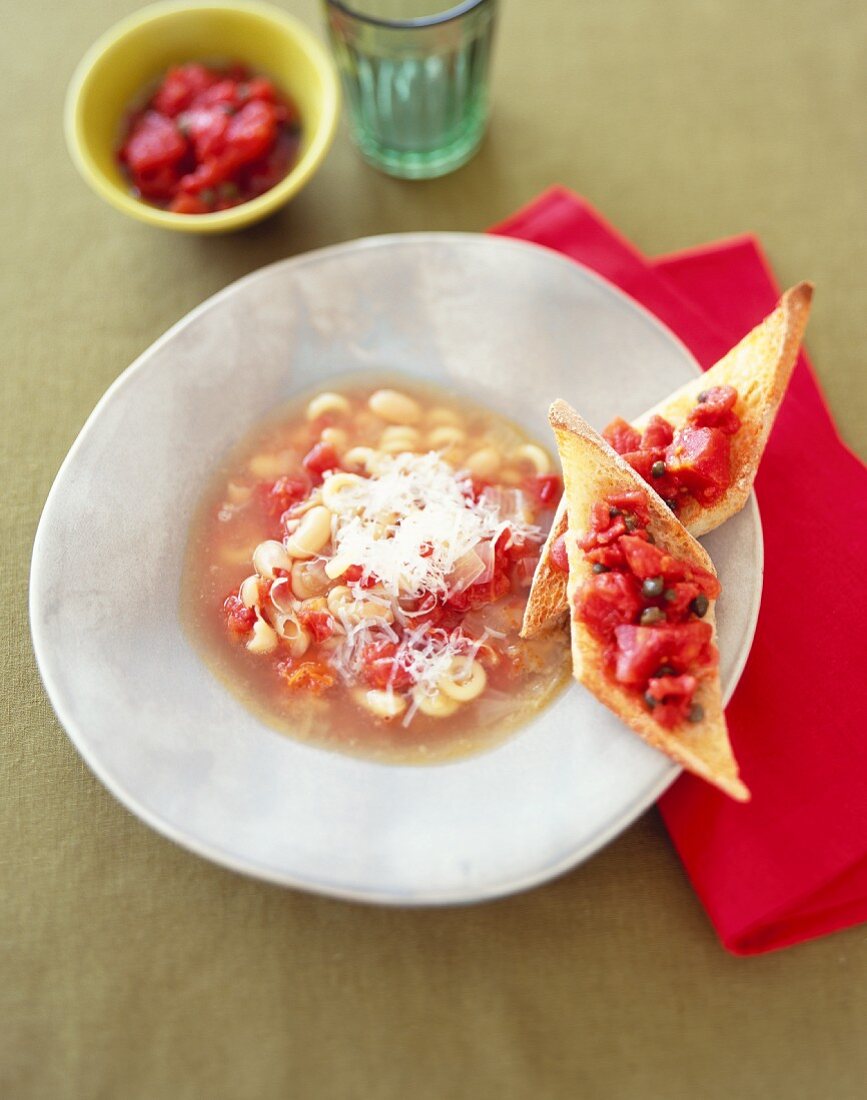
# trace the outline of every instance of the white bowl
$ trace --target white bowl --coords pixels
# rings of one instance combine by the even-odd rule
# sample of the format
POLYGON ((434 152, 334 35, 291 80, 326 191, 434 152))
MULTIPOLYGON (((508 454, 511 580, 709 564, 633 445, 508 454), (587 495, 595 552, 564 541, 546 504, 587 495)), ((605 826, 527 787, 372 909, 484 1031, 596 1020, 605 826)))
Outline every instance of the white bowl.
MULTIPOLYGON (((473 758, 427 767, 388 765, 344 756, 294 741, 263 724, 210 674, 184 635, 179 616, 179 587, 189 520, 215 463, 254 423, 295 392, 351 370, 402 371, 455 389, 508 415, 549 443, 545 412, 553 397, 564 396, 598 427, 614 415, 635 416, 697 371, 687 350, 649 314, 591 272, 544 249, 491 236, 415 234, 354 242, 282 262, 242 279, 202 305, 157 341, 104 395, 72 448, 49 495, 35 541, 31 578, 32 632, 41 675, 61 722, 90 767, 127 807, 167 837, 221 864, 268 880, 342 897, 396 904, 430 904, 485 899, 540 883, 584 859, 633 821, 674 779, 678 769, 634 735, 576 683, 501 746, 473 758)), ((730 696, 749 650, 761 594, 761 529, 753 499, 743 512, 705 540, 725 586, 717 616, 724 688, 730 696)))

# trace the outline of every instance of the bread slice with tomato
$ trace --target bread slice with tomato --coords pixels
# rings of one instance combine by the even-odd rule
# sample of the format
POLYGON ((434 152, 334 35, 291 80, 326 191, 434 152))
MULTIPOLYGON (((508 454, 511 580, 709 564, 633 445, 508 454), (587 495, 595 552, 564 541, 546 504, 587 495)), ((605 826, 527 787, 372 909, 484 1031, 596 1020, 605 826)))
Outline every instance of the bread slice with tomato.
MULTIPOLYGON (((673 481, 668 470, 669 460, 679 478, 692 481, 697 495, 681 492, 677 498, 677 517, 695 537, 714 530, 743 507, 749 496, 767 440, 792 373, 808 319, 813 287, 804 281, 784 293, 774 311, 712 368, 690 381, 630 423, 617 419, 602 433, 637 467, 653 490, 665 499, 673 481), (710 417, 719 394, 732 390, 737 394, 732 408, 724 409, 725 396, 718 405, 720 423, 733 414, 739 426, 723 441, 705 426, 689 424, 690 418, 710 417), (660 437, 658 450, 630 451, 629 432, 640 448, 665 423, 675 430, 676 438, 667 443, 660 437), (723 491, 710 493, 721 472, 727 483, 723 491)), ((564 495, 541 554, 523 619, 522 636, 531 638, 558 620, 566 611, 566 574, 564 570, 562 539, 568 525, 564 495)))
POLYGON ((567 512, 574 520, 564 538, 569 565, 567 588, 574 677, 647 742, 690 771, 741 802, 749 798, 731 749, 724 715, 716 649, 714 605, 719 586, 714 567, 706 552, 625 460, 565 402, 557 400, 548 412, 562 462, 567 512))

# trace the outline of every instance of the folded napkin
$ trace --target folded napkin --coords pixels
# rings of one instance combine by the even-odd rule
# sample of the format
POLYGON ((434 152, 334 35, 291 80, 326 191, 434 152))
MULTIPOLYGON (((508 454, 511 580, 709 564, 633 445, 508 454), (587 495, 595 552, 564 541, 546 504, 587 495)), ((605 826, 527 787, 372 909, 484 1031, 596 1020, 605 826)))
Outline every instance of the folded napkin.
MULTIPOLYGON (((867 469, 841 442, 805 355, 801 354, 774 428, 756 482, 765 540, 765 574, 761 613, 749 661, 727 712, 733 746, 753 797, 748 805, 737 804, 690 775, 683 775, 659 802, 663 818, 688 873, 724 945, 737 954, 755 954, 783 947, 867 920, 867 607, 867 469)), ((580 197, 556 187, 492 231, 550 247, 590 267, 648 308, 690 348, 705 370, 773 309, 780 292, 755 237, 744 236, 658 259, 646 259, 580 197)))

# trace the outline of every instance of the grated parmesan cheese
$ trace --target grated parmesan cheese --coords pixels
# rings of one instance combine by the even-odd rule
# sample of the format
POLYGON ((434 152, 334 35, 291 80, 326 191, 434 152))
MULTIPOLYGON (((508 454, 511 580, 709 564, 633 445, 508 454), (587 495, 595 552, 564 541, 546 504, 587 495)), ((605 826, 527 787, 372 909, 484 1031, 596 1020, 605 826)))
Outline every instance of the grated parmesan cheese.
MULTIPOLYGON (((498 633, 486 630, 479 639, 469 639, 459 628, 451 633, 428 623, 414 624, 414 618, 429 613, 438 601, 459 592, 493 560, 493 547, 505 531, 509 545, 516 540, 542 541, 542 530, 528 521, 526 503, 520 489, 485 488, 476 501, 469 476, 456 471, 437 452, 379 456, 373 474, 343 487, 334 496, 330 561, 339 560, 344 571, 351 563, 363 567, 363 578, 348 585, 354 601, 364 601, 367 610, 364 616, 355 615, 352 601, 341 607, 336 616, 343 634, 330 659, 341 678, 350 685, 360 678, 372 644, 389 642, 395 645, 393 678, 386 690, 393 692, 396 669, 404 670, 419 691, 433 696, 439 682, 452 668, 457 657, 471 662, 487 638, 498 633), (467 573, 467 557, 482 548, 476 568, 467 573), (412 600, 419 603, 417 610, 407 610, 403 605, 412 600), (375 588, 364 586, 374 576, 375 588), (382 607, 381 616, 370 608, 382 607)), ((408 725, 418 707, 413 704, 402 721, 408 725)), ((324 481, 344 475, 338 471, 325 474, 324 481)))

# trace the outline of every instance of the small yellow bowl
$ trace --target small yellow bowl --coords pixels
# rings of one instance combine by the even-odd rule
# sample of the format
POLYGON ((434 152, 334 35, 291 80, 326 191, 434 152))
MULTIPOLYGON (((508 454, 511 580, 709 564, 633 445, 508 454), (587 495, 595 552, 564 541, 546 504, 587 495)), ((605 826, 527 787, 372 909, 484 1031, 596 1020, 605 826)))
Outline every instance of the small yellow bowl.
POLYGON ((275 212, 305 185, 322 162, 334 136, 340 106, 337 77, 325 49, 300 22, 278 9, 252 0, 155 3, 115 25, 94 44, 77 67, 67 94, 64 123, 67 145, 78 170, 94 191, 122 212, 150 224, 186 233, 219 233, 245 227, 275 212), (197 216, 170 212, 135 199, 116 159, 125 115, 134 99, 171 66, 193 60, 218 60, 243 62, 255 72, 268 76, 298 104, 302 129, 299 159, 284 179, 261 196, 227 210, 197 216))

